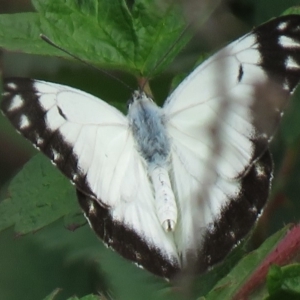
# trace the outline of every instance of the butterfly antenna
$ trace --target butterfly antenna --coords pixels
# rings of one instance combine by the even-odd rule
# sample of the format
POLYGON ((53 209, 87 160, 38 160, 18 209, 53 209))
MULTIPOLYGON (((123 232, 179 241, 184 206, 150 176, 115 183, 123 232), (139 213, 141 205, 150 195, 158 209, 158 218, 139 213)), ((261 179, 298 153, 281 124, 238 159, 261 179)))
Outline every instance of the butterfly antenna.
MULTIPOLYGON (((154 68, 152 69, 152 73, 154 73, 164 61, 166 58, 174 48, 179 41, 180 41, 187 31, 191 25, 191 23, 188 23, 180 34, 176 39, 172 45, 171 45, 163 56, 158 61, 154 68)), ((141 86, 142 90, 143 90, 146 85, 147 85, 149 80, 148 79, 143 81, 143 85, 141 86)))
POLYGON ((75 55, 61 47, 56 44, 52 41, 46 36, 44 34, 40 34, 40 38, 47 43, 52 46, 63 52, 80 62, 87 66, 97 70, 115 80, 121 83, 121 84, 132 92, 133 92, 133 89, 128 85, 122 81, 122 80, 108 72, 93 65, 87 62, 75 55))
MULTIPOLYGON (((196 15, 198 16, 193 16, 191 17, 191 21, 187 24, 180 34, 166 52, 157 63, 154 68, 153 67, 152 73, 154 73, 164 61, 166 58, 174 48, 176 45, 182 38, 186 33, 190 27, 195 26, 195 24, 200 24, 198 20, 200 16, 196 15)), ((209 18, 212 14, 219 6, 222 0, 217 0, 213 4, 213 5, 208 7, 208 11, 206 7, 206 12, 203 16, 201 23, 204 24, 209 18)), ((147 85, 149 80, 144 80, 143 83, 144 85, 141 86, 142 89, 147 85)), ((196 8, 195 11, 197 11, 196 8)))

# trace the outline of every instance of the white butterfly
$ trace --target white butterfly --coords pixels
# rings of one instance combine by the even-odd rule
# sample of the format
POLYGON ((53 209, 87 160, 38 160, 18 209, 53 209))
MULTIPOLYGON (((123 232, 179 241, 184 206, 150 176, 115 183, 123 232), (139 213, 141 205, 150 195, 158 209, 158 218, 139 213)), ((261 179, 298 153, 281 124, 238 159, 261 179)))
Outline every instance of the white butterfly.
POLYGON ((73 88, 62 85, 31 79, 13 78, 5 79, 2 110, 20 132, 49 157, 52 161, 76 186, 79 201, 92 227, 107 245, 155 274, 170 278, 180 270, 193 264, 195 271, 203 271, 223 258, 238 241, 246 235, 256 220, 267 200, 272 172, 272 164, 268 147, 287 100, 298 84, 300 77, 300 16, 292 15, 272 20, 224 48, 194 70, 169 97, 161 109, 143 91, 136 91, 130 100, 127 116, 98 98, 73 88))

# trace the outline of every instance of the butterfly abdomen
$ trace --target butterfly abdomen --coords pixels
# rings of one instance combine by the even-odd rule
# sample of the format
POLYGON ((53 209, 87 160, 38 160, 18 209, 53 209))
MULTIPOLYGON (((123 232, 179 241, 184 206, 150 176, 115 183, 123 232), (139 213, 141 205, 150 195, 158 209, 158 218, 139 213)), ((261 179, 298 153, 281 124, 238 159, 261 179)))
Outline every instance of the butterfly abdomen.
POLYGON ((155 198, 156 210, 159 221, 162 226, 166 232, 173 231, 175 230, 175 226, 177 222, 177 208, 174 194, 172 189, 170 180, 168 172, 165 168, 158 167, 153 170, 150 174, 155 193, 155 198))
POLYGON ((172 190, 171 184, 168 172, 169 167, 170 147, 170 140, 166 131, 161 110, 152 100, 143 93, 137 93, 133 96, 133 100, 129 108, 128 116, 131 127, 132 133, 134 137, 137 149, 146 162, 149 176, 151 179, 153 185, 156 210, 157 216, 160 223, 166 231, 174 231, 177 220, 177 208, 174 194, 172 190))

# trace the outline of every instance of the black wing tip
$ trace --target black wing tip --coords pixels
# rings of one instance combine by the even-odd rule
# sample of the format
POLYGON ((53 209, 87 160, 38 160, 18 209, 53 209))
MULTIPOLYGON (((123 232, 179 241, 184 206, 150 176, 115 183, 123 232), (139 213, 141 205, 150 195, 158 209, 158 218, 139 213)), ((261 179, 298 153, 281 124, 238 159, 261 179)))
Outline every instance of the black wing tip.
POLYGON ((6 77, 4 78, 3 79, 3 92, 4 96, 7 92, 14 94, 14 95, 17 94, 23 93, 25 91, 34 91, 34 84, 35 80, 29 78, 17 77, 6 77))
POLYGON ((8 116, 13 115, 18 112, 19 112, 20 108, 12 108, 11 106, 13 102, 16 98, 15 97, 19 96, 24 103, 29 99, 34 98, 37 92, 34 87, 34 80, 28 78, 16 77, 7 77, 3 79, 3 88, 1 106, 1 110, 4 115, 8 116))
POLYGON ((288 22, 287 25, 290 28, 296 24, 298 23, 300 26, 300 14, 286 14, 288 15, 284 15, 277 17, 275 17, 258 26, 254 29, 255 32, 256 28, 258 29, 263 26, 267 26, 272 27, 275 25, 273 24, 278 24, 278 25, 283 22, 288 22))
POLYGON ((300 15, 294 14, 286 15, 276 18, 257 27, 253 31, 254 35, 255 35, 261 57, 260 65, 266 72, 271 79, 282 87, 282 89, 286 91, 290 94, 292 94, 299 83, 300 79, 300 15))

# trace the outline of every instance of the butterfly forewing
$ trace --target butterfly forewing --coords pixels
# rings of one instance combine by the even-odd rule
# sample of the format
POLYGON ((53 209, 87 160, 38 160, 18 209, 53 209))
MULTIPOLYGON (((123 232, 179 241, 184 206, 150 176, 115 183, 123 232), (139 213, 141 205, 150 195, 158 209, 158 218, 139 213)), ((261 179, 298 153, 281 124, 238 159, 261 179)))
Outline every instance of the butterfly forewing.
POLYGON ((90 186, 86 185, 85 181, 87 170, 90 166, 95 155, 94 150, 96 131, 100 131, 102 126, 106 127, 108 134, 116 128, 120 131, 126 131, 126 119, 120 112, 101 101, 95 101, 91 95, 60 85, 27 79, 17 78, 4 81, 4 96, 2 104, 2 109, 5 114, 19 131, 50 158, 70 179, 79 184, 81 189, 92 196, 97 192, 90 186))
POLYGON ((171 269, 179 269, 179 260, 174 242, 164 231, 157 218, 154 203, 152 188, 147 176, 147 171, 142 159, 136 150, 126 117, 120 112, 99 99, 75 89, 65 86, 35 80, 20 78, 11 78, 4 81, 4 94, 1 106, 2 110, 21 134, 27 138, 40 150, 45 153, 58 168, 74 183, 79 191, 81 205, 90 221, 91 225, 104 241, 127 258, 132 259, 141 264, 142 258, 152 249, 163 258, 168 268, 161 269, 145 261, 144 266, 156 274, 165 277, 169 277, 171 269), (117 240, 122 236, 121 232, 132 239, 122 242, 117 240), (120 245, 127 245, 128 249, 132 249, 131 255, 127 250, 121 250, 120 245), (101 236, 101 230, 107 234, 101 236), (97 225, 94 220, 100 220, 97 225), (81 203, 86 200, 86 204, 81 203))
POLYGON ((279 18, 257 27, 254 31, 234 42, 217 53, 197 68, 178 87, 168 99, 164 107, 170 127, 176 128, 199 141, 211 141, 205 147, 206 154, 210 155, 213 142, 210 137, 210 129, 215 120, 220 120, 220 127, 221 149, 218 154, 220 161, 217 172, 224 177, 231 178, 241 177, 248 170, 251 165, 266 149, 275 131, 289 96, 294 90, 299 81, 300 73, 300 40, 299 16, 287 16, 279 18), (193 125, 193 116, 198 116, 199 121, 193 125))

